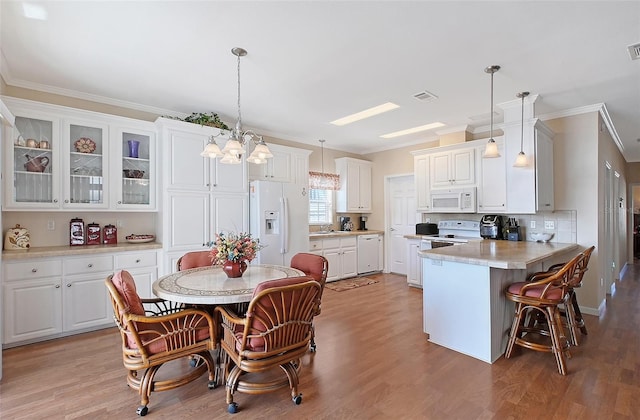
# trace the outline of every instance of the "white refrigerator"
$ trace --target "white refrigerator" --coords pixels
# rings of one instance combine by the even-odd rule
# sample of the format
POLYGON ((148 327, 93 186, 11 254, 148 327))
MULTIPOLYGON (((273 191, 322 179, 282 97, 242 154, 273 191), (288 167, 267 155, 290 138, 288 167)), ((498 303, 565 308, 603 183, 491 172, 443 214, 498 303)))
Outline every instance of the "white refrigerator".
POLYGON ((299 252, 309 252, 308 215, 308 187, 293 183, 285 183, 259 180, 251 182, 249 202, 250 212, 250 232, 254 238, 258 238, 263 247, 258 253, 255 263, 262 264, 271 264, 289 266, 292 256, 299 252))

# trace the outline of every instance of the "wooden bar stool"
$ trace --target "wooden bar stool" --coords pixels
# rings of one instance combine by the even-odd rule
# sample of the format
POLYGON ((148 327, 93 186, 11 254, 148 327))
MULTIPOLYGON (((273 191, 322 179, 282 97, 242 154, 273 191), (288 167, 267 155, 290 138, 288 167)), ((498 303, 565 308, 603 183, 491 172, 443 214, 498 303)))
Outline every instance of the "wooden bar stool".
POLYGON ((559 306, 565 303, 568 298, 569 283, 574 277, 577 264, 584 257, 579 254, 557 271, 549 273, 539 279, 529 282, 525 281, 511 284, 505 291, 505 297, 515 303, 515 313, 504 358, 510 358, 515 345, 538 351, 552 352, 555 356, 559 373, 566 376, 566 357, 570 357, 569 350, 569 343, 565 336, 560 316, 559 306), (529 322, 537 315, 544 316, 545 322, 529 322))

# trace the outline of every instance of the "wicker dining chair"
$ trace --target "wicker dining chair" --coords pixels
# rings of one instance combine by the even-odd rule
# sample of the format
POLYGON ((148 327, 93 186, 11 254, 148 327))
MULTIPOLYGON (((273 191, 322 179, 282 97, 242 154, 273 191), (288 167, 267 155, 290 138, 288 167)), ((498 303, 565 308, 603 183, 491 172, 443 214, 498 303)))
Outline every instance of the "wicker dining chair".
MULTIPOLYGON (((317 308, 316 316, 321 313, 321 300, 328 272, 328 260, 324 257, 319 255, 308 253, 297 253, 292 257, 290 265, 293 268, 303 271, 306 275, 311 277, 319 283, 321 287, 319 299, 320 303, 317 308)), ((310 347, 310 352, 315 352, 317 347, 315 340, 315 326, 312 324, 312 335, 310 347)))
POLYGON ((222 363, 226 385, 226 399, 229 414, 237 412, 239 406, 234 401, 235 391, 253 394, 272 392, 288 384, 293 402, 297 405, 302 402, 302 396, 298 392, 300 359, 308 350, 311 337, 311 327, 313 318, 316 313, 321 287, 313 278, 305 276, 270 280, 259 284, 254 291, 245 316, 241 318, 228 307, 218 306, 215 310, 223 331, 221 339, 222 363), (251 381, 251 373, 265 372, 278 367, 286 373, 286 378, 269 379, 265 382, 251 381))
POLYGON ((139 392, 141 403, 136 412, 141 416, 147 415, 150 392, 170 390, 193 381, 208 372, 210 390, 214 388, 218 381, 218 373, 210 351, 216 348, 217 336, 213 317, 205 311, 194 309, 185 309, 178 305, 158 298, 150 299, 141 299, 137 294, 134 279, 128 271, 119 271, 104 280, 112 301, 115 322, 121 333, 123 362, 127 372, 127 384, 139 392), (155 376, 158 370, 164 363, 182 358, 189 361, 192 368, 179 377, 156 380, 155 376), (139 370, 144 370, 143 375, 139 375, 139 370))
POLYGON ((212 266, 212 260, 210 251, 196 251, 188 252, 179 258, 176 263, 176 271, 182 271, 188 269, 208 266, 212 266))
POLYGON ((559 305, 567 305, 569 284, 574 280, 576 268, 583 256, 579 254, 557 271, 529 281, 518 282, 509 285, 505 291, 505 297, 515 303, 515 313, 505 353, 506 360, 511 357, 515 345, 538 351, 552 352, 555 356, 559 374, 566 375, 566 357, 570 357, 569 348, 569 343, 565 335, 560 317, 559 305), (544 318, 544 322, 531 323, 527 321, 532 319, 541 314, 544 318), (550 338, 550 344, 546 343, 541 339, 546 336, 550 338))

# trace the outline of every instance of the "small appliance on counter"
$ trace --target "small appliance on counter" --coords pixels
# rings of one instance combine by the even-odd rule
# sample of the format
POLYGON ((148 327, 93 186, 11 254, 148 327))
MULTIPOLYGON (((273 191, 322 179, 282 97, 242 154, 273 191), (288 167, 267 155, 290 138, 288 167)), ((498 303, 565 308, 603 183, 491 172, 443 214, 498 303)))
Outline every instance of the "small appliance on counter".
POLYGON ((416 235, 438 235, 439 233, 439 229, 437 224, 435 223, 420 223, 416 224, 416 235))
POLYGON ((99 224, 95 223, 89 223, 87 226, 87 245, 97 245, 101 244, 100 235, 101 230, 99 224))
POLYGON ((512 217, 508 219, 505 231, 506 231, 506 239, 510 241, 520 241, 522 238, 521 230, 516 219, 512 217))
POLYGON ((362 216, 360 217, 359 230, 361 231, 365 231, 367 230, 366 225, 367 220, 367 216, 362 216))
POLYGON ((345 216, 341 216, 339 220, 340 220, 340 230, 343 231, 352 231, 353 229, 353 224, 350 219, 350 217, 345 216))
POLYGON ((30 235, 27 229, 22 227, 17 223, 14 228, 9 228, 6 232, 4 242, 4 249, 8 251, 21 250, 26 250, 30 248, 30 235))
POLYGON ((72 246, 81 245, 85 245, 85 232, 84 223, 82 219, 78 218, 75 218, 70 220, 70 245, 72 246))
POLYGON ((102 238, 103 238, 103 244, 117 244, 117 228, 113 225, 109 224, 104 226, 102 238))
POLYGON ((480 234, 482 238, 489 239, 503 239, 503 223, 502 216, 498 215, 485 215, 481 218, 480 225, 480 234))

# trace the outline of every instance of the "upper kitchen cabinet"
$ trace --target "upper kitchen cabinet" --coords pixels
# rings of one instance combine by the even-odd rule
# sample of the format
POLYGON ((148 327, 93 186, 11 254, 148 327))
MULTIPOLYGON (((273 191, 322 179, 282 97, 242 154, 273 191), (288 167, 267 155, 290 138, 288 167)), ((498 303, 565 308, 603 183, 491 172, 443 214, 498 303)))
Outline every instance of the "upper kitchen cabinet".
POLYGON ((143 130, 127 127, 117 127, 112 134, 114 146, 118 149, 118 159, 114 162, 116 169, 112 179, 120 179, 120 182, 114 183, 114 201, 117 209, 137 209, 154 208, 156 201, 155 193, 157 184, 156 167, 156 135, 154 131, 143 130))
POLYGON ((431 188, 450 188, 454 186, 472 185, 475 184, 475 150, 472 148, 463 148, 436 153, 432 154, 430 160, 430 180, 431 188))
POLYGON ((4 210, 115 210, 120 209, 135 210, 156 210, 153 200, 155 183, 150 181, 155 177, 155 142, 154 125, 150 123, 54 105, 13 98, 4 97, 6 105, 16 116, 16 123, 11 136, 5 147, 5 189, 4 210), (123 134, 119 127, 131 127, 127 135, 139 143, 141 156, 136 164, 124 161, 122 148, 123 134), (134 182, 124 181, 124 178, 137 178, 134 182), (125 174, 124 169, 133 169, 125 174))
POLYGON ((430 194, 429 171, 429 161, 430 156, 427 154, 422 154, 420 155, 414 155, 414 175, 416 191, 416 206, 418 211, 431 212, 430 194))
POLYGON ((507 212, 512 213, 531 214, 540 211, 554 211, 553 160, 553 132, 541 121, 537 119, 530 119, 524 121, 524 132, 522 140, 522 149, 527 157, 527 167, 513 167, 513 162, 520 151, 521 133, 521 122, 505 124, 504 128, 505 144, 505 154, 508 160, 506 169, 507 212))
POLYGON ((372 167, 372 163, 368 161, 344 157, 335 160, 337 174, 340 176, 340 181, 341 187, 336 193, 336 212, 371 213, 371 201, 372 193, 371 189, 372 167))
MULTIPOLYGON (((221 164, 219 160, 201 157, 200 155, 212 135, 216 136, 220 134, 220 129, 164 118, 158 118, 156 122, 161 129, 165 151, 162 162, 165 174, 165 187, 172 189, 211 192, 247 192, 247 180, 246 159, 241 159, 241 164, 221 164)), ((227 137, 222 136, 216 140, 222 149, 227 137)))
POLYGON ((507 209, 506 170, 506 161, 504 141, 503 137, 494 138, 497 145, 500 156, 496 158, 482 158, 487 140, 481 141, 481 145, 476 150, 479 163, 479 177, 477 193, 477 199, 478 213, 505 213, 507 209))
MULTIPOLYGON (((291 183, 308 184, 308 159, 311 152, 308 150, 273 144, 268 144, 269 149, 274 156, 267 160, 266 164, 257 165, 253 164, 249 164, 249 178, 251 181, 256 180, 265 180, 291 183)), ((249 149, 246 153, 250 153, 249 149)))

